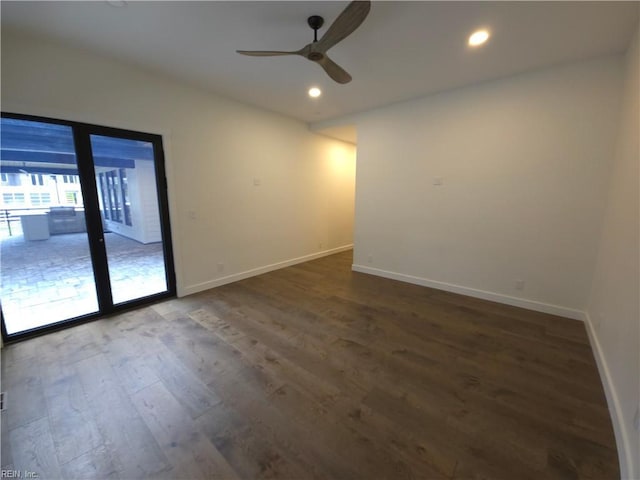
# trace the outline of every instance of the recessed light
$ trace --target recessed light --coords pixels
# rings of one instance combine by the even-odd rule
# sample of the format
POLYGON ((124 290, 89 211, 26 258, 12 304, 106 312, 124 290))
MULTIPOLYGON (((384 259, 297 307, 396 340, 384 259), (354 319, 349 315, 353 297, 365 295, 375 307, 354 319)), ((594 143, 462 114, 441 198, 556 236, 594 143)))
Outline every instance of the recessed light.
POLYGON ((127 5, 126 1, 122 0, 107 0, 106 3, 111 6, 114 7, 123 7, 127 5))
POLYGON ((313 87, 309 89, 308 94, 310 97, 315 98, 319 97, 322 93, 321 90, 317 87, 313 87))
POLYGON ((475 47, 483 44, 487 41, 490 36, 488 30, 478 30, 471 35, 468 40, 468 44, 475 47))

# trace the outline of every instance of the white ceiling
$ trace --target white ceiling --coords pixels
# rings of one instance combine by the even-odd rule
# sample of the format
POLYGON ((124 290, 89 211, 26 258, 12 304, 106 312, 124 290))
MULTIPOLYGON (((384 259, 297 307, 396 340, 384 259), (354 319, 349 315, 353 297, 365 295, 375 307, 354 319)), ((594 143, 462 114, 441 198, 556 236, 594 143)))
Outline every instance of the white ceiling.
POLYGON ((2 0, 1 5, 2 29, 20 30, 50 37, 173 77, 214 92, 312 123, 328 120, 407 99, 555 64, 625 51, 638 21, 639 2, 373 2, 370 14, 358 30, 329 51, 330 57, 353 75, 353 81, 345 86, 332 82, 318 66, 299 56, 257 58, 238 55, 235 49, 295 50, 311 42, 313 31, 305 24, 308 15, 317 14, 326 17, 321 35, 348 2, 309 2, 126 2, 125 6, 115 7, 105 2, 15 2, 2 0), (489 28, 493 36, 485 46, 474 50, 466 46, 467 36, 478 27, 489 28), (308 99, 305 92, 312 84, 321 87, 324 93, 319 100, 308 99))

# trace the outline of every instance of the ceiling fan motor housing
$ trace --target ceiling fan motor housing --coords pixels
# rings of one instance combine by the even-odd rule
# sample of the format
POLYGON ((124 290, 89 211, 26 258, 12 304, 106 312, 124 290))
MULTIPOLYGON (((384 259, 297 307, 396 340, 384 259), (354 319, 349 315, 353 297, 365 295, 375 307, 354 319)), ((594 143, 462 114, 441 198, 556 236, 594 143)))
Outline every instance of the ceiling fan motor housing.
POLYGON ((321 60, 324 58, 324 54, 323 54, 319 52, 315 52, 311 51, 307 56, 308 59, 312 61, 316 61, 316 62, 321 60))
POLYGON ((323 26, 324 22, 324 21, 323 17, 317 15, 313 15, 309 17, 308 18, 308 25, 315 31, 316 31, 323 26))

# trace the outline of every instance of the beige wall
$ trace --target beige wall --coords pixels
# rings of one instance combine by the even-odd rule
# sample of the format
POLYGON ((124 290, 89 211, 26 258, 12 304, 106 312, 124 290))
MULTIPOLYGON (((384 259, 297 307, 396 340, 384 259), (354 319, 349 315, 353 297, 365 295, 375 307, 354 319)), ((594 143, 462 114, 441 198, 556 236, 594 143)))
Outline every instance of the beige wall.
POLYGON ((158 77, 153 74, 81 51, 10 32, 2 31, 2 107, 4 111, 53 117, 162 134, 167 165, 172 226, 179 294, 190 293, 351 244, 354 196, 355 146, 311 133, 305 124, 158 77))
POLYGON ((349 119, 357 124, 358 138, 354 269, 575 318, 583 318, 592 279, 611 158, 617 130, 623 67, 621 55, 547 69, 444 93, 371 111, 349 119), (516 289, 516 281, 524 280, 524 289, 516 289), (441 186, 432 185, 435 178, 442 178, 441 186))
POLYGON ((640 401, 640 208, 639 184, 640 180, 640 64, 640 47, 639 28, 626 56, 624 92, 616 148, 612 155, 612 172, 608 187, 606 209, 600 239, 599 253, 588 310, 588 326, 607 389, 609 405, 613 415, 624 478, 635 479, 640 477, 640 431, 634 428, 634 415, 639 415, 640 401))

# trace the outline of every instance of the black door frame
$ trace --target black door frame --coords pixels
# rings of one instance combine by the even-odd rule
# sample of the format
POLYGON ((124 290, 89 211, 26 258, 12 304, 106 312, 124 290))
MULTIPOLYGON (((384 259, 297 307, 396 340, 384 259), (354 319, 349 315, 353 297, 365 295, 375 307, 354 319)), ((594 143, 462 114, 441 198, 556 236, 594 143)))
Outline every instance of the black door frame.
POLYGON ((2 308, 0 302, 0 326, 3 342, 8 343, 61 329, 141 306, 150 304, 159 300, 176 296, 176 281, 170 224, 168 196, 168 185, 166 179, 165 161, 162 136, 154 134, 32 115, 2 112, 1 117, 62 125, 72 127, 78 172, 84 203, 87 234, 97 292, 99 308, 97 312, 73 318, 13 334, 7 334, 2 308), (167 291, 114 305, 112 301, 111 288, 102 220, 98 197, 98 189, 93 160, 91 141, 91 135, 95 135, 148 142, 153 145, 156 182, 167 287, 167 291))

